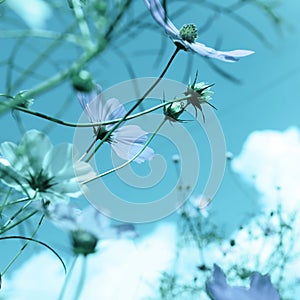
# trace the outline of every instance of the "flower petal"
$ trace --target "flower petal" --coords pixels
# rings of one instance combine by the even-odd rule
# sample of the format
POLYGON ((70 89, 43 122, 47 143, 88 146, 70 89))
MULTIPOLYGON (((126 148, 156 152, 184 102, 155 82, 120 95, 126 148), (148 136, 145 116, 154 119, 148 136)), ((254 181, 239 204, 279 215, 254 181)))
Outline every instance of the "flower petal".
POLYGON ((238 61, 240 57, 244 57, 250 55, 254 53, 254 51, 246 50, 236 50, 224 52, 225 51, 218 51, 212 48, 208 47, 201 43, 196 42, 194 43, 187 43, 190 49, 195 52, 203 56, 217 59, 228 62, 234 62, 238 61))
POLYGON ((243 287, 236 286, 232 287, 227 284, 225 275, 221 268, 218 265, 214 264, 214 268, 213 275, 212 279, 206 281, 206 289, 208 294, 212 300, 237 300, 235 299, 244 300, 280 300, 279 295, 275 288, 271 285, 270 279, 268 275, 264 276, 255 271, 251 276, 251 280, 250 289, 243 287))
MULTIPOLYGON (((115 134, 114 139, 111 145, 113 149, 119 157, 125 160, 129 160, 141 150, 144 146, 147 140, 147 133, 138 126, 136 125, 128 125, 116 130, 115 134)), ((144 150, 134 161, 140 163, 146 160, 152 159, 154 152, 152 148, 146 147, 144 150)))
POLYGON ((50 140, 47 135, 42 132, 35 130, 28 130, 24 135, 20 144, 18 148, 20 150, 19 155, 21 155, 28 158, 28 165, 29 171, 33 171, 35 173, 39 173, 43 167, 43 161, 46 155, 53 147, 50 140))
MULTIPOLYGON (((110 98, 105 104, 102 113, 103 120, 106 121, 122 118, 126 113, 127 112, 124 107, 119 101, 119 100, 115 98, 110 98)), ((106 129, 109 130, 116 124, 108 124, 110 125, 106 125, 106 129)), ((124 123, 122 122, 119 126, 119 129, 124 123)))
POLYGON ((165 15, 165 11, 161 4, 159 0, 144 0, 145 6, 149 9, 151 14, 157 23, 159 23, 165 30, 167 34, 171 37, 175 39, 179 38, 179 31, 174 25, 165 15))
POLYGON ((253 298, 253 299, 264 300, 272 299, 273 300, 280 300, 280 297, 278 292, 274 287, 271 282, 270 277, 269 275, 262 275, 258 272, 254 272, 251 276, 250 291, 253 298))
POLYGON ((88 93, 82 92, 77 94, 78 99, 80 104, 82 108, 86 114, 90 119, 93 122, 100 122, 105 120, 101 118, 101 113, 103 109, 103 102, 101 92, 102 92, 102 88, 99 84, 95 87, 97 88, 92 91, 88 93))
POLYGON ((80 210, 75 208, 69 204, 64 202, 59 202, 55 203, 51 203, 46 209, 45 213, 48 218, 57 226, 63 229, 71 231, 74 230, 74 231, 78 229, 79 225, 79 220, 81 211, 80 210))

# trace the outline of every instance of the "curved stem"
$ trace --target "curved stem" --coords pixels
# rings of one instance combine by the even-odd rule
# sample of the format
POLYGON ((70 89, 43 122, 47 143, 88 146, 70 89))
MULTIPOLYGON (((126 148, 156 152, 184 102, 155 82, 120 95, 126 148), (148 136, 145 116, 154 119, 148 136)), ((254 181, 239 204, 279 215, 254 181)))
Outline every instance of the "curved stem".
POLYGON ((154 137, 158 132, 166 121, 167 120, 165 117, 164 119, 151 136, 147 141, 140 151, 137 153, 130 159, 124 163, 115 168, 112 169, 98 175, 93 178, 87 180, 81 183, 84 184, 93 181, 104 176, 116 171, 126 166, 137 158, 146 148, 150 143, 154 137))
POLYGON ((123 118, 114 125, 111 130, 110 129, 107 133, 92 153, 87 159, 86 162, 88 162, 102 145, 111 135, 127 117, 134 111, 149 94, 158 84, 162 79, 165 74, 178 53, 181 49, 177 46, 174 52, 168 62, 166 66, 160 75, 157 79, 152 85, 145 93, 136 103, 123 117, 123 118))
MULTIPOLYGON (((100 122, 90 123, 75 123, 64 121, 61 120, 45 114, 34 111, 31 110, 20 106, 17 106, 13 108, 15 109, 24 112, 28 114, 34 115, 40 118, 42 118, 61 125, 68 127, 80 127, 84 128, 89 127, 101 126, 105 125, 118 123, 120 120, 124 121, 122 117, 117 119, 100 122)), ((178 102, 183 100, 187 100, 193 96, 189 95, 184 97, 171 100, 168 101, 155 106, 138 113, 128 116, 127 116, 125 120, 130 120, 141 116, 145 114, 149 113, 174 102, 178 102)), ((0 103, 0 105, 4 105, 6 104, 0 103)), ((1 95, 0 93, 0 96, 7 96, 5 95, 1 95)))
MULTIPOLYGON (((28 245, 31 241, 32 240, 27 240, 26 242, 21 248, 18 252, 8 264, 1 273, 2 277, 5 274, 10 267, 22 253, 24 250, 28 245)), ((30 238, 31 239, 33 239, 40 227, 42 223, 44 216, 45 215, 43 215, 38 223, 37 227, 36 228, 33 232, 30 238)))

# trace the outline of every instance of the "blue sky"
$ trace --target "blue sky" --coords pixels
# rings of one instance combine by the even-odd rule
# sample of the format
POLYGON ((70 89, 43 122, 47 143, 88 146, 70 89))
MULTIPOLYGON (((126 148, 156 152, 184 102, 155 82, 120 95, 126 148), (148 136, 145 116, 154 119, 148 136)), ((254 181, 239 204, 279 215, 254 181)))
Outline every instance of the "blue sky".
MULTIPOLYGON (((218 45, 221 50, 240 49, 252 49, 256 53, 233 64, 216 61, 215 64, 242 81, 242 84, 236 84, 224 78, 211 69, 202 57, 188 53, 180 53, 165 77, 187 83, 189 78, 185 76, 188 59, 192 59, 188 74, 192 79, 198 69, 200 81, 215 83, 214 90, 213 104, 218 108, 216 112, 223 129, 228 150, 236 156, 240 153, 247 138, 254 130, 271 130, 284 131, 292 126, 299 127, 298 88, 300 77, 298 56, 300 48, 299 1, 282 1, 277 10, 283 21, 282 29, 278 30, 271 24, 266 15, 252 5, 248 5, 239 10, 239 14, 249 21, 267 38, 269 45, 261 42, 253 34, 229 17, 222 13, 206 31, 201 32, 198 40, 210 46, 218 45)), ((135 38, 131 37, 123 39, 109 47, 105 53, 91 63, 88 68, 96 81, 106 88, 131 78, 122 60, 115 52, 120 51, 125 53, 136 77, 158 76, 175 47, 149 16, 146 20, 149 28, 141 28, 142 33, 135 38), (163 50, 159 61, 156 55, 161 46, 163 50)), ((220 229, 230 235, 250 215, 255 215, 261 208, 261 199, 256 189, 244 181, 240 174, 227 168, 221 187, 208 210, 211 217, 220 229)), ((81 109, 69 82, 35 100, 33 109, 54 115, 67 98, 71 99, 62 111, 62 119, 76 122, 81 114, 81 109)), ((174 22, 179 28, 182 24, 192 22, 201 26, 211 14, 211 10, 190 1, 192 9, 177 11, 186 1, 170 1, 170 17, 175 11, 174 22)), ((1 142, 8 140, 18 142, 22 135, 12 115, 8 113, 0 118, 1 131, 0 136, 1 142)), ((176 150, 158 140, 153 142, 153 148, 165 156, 171 173, 165 183, 164 189, 172 184, 176 175, 172 161, 172 156, 176 150)), ((72 142, 73 136, 73 129, 54 126, 49 133, 53 143, 72 142)), ((67 44, 55 52, 54 58, 65 63, 77 57, 80 51, 67 44)), ((45 40, 27 45, 25 51, 17 57, 17 64, 24 67, 35 55, 30 46, 34 48, 44 47, 45 40)), ((137 226, 141 233, 150 233, 159 225, 164 226, 165 222, 174 222, 178 214, 174 214, 159 222, 137 226)), ((48 123, 35 117, 22 115, 25 129, 34 128, 43 129, 48 123)), ((50 226, 46 239, 63 249, 67 248, 62 241, 56 239, 56 235, 64 237, 58 230, 50 226)), ((2 58, 7 58, 11 52, 13 40, 0 39, 2 58)), ((209 146, 200 145, 204 173, 209 168, 209 146)), ((63 21, 59 19, 55 20, 53 14, 46 23, 46 28, 61 30, 63 21)), ((37 70, 43 74, 52 74, 57 68, 49 63, 45 63, 37 70)), ((133 16, 145 10, 143 3, 137 2, 134 6, 133 16)), ((1 29, 24 26, 20 20, 14 25, 2 23, 1 29)), ((29 80, 19 87, 27 90, 38 81, 29 80)), ((200 195, 203 187, 203 181, 197 185, 194 195, 200 195)), ((1 65, 1 78, 5 79, 6 69, 1 65)), ((5 88, 5 80, 0 81, 1 90, 5 88)), ((205 143, 205 137, 201 136, 199 143, 205 143)), ((146 196, 155 196, 158 191, 154 191, 146 196)), ((225 4, 234 2, 227 0, 225 4)), ((60 19, 68 19, 64 15, 60 19)), ((29 257, 28 252, 24 257, 29 257)), ((41 234, 46 233, 46 229, 41 234)))

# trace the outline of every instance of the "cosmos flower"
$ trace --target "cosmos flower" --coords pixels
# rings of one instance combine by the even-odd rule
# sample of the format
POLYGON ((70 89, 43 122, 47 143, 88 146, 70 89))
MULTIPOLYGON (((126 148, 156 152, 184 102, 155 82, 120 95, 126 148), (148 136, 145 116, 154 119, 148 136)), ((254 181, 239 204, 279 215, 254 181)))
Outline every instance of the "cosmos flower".
POLYGON ((179 30, 175 27, 173 23, 166 17, 164 9, 161 4, 159 0, 144 0, 146 7, 149 9, 152 16, 155 20, 158 23, 164 28, 166 32, 176 45, 186 51, 191 51, 199 54, 203 56, 217 59, 228 62, 234 62, 238 61, 240 57, 244 57, 254 53, 253 51, 247 50, 220 51, 218 51, 212 48, 208 47, 201 43, 194 41, 198 38, 197 29, 194 24, 183 25, 181 29, 179 30))
POLYGON ((82 210, 76 208, 67 203, 54 203, 45 208, 45 214, 53 223, 53 224, 70 233, 73 246, 74 253, 86 255, 95 252, 98 240, 103 239, 133 238, 137 237, 134 225, 128 223, 113 225, 111 224, 111 220, 97 211, 94 207, 90 206, 82 210))
POLYGON ((29 130, 24 135, 19 145, 9 142, 5 142, 0 145, 0 152, 2 156, 0 166, 0 176, 3 183, 9 186, 31 198, 42 199, 47 202, 67 200, 71 197, 79 197, 81 194, 78 177, 84 180, 95 174, 89 164, 84 162, 77 162, 73 166, 72 153, 73 148, 71 144, 62 144, 54 147, 51 143, 50 139, 42 132, 35 130, 29 130), (75 175, 74 168, 76 168, 77 178, 75 175))
MULTIPOLYGON (((116 119, 121 118, 127 113, 124 107, 116 98, 112 98, 104 102, 101 92, 101 88, 98 86, 96 91, 96 89, 88 93, 78 93, 78 98, 83 110, 92 122, 103 122, 116 119)), ((141 151, 147 141, 147 133, 138 126, 136 125, 126 125, 125 127, 123 122, 111 135, 106 141, 111 145, 113 151, 121 158, 125 160, 128 160, 141 151)), ((109 125, 105 125, 94 127, 94 132, 97 139, 102 140, 107 133, 115 124, 111 124, 109 125)), ((134 161, 140 163, 152 159, 154 153, 153 149, 146 147, 144 150, 134 161)))
POLYGON ((277 291, 271 283, 269 275, 262 275, 257 272, 253 272, 250 279, 250 288, 243 287, 237 286, 232 287, 227 284, 225 274, 219 266, 215 264, 214 267, 212 279, 208 280, 206 283, 206 288, 207 292, 212 300, 270 300, 280 300, 280 297, 277 291))

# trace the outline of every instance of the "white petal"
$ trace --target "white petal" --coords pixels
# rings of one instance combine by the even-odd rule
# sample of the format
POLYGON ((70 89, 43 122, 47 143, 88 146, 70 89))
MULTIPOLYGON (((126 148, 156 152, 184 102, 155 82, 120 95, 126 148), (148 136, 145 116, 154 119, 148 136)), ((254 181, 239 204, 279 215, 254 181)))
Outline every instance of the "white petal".
POLYGON ((197 42, 195 43, 188 43, 190 49, 195 52, 203 56, 217 59, 228 62, 234 62, 238 61, 240 57, 242 57, 250 55, 254 53, 255 52, 247 50, 243 50, 223 51, 218 51, 212 48, 208 47, 203 44, 197 42))

